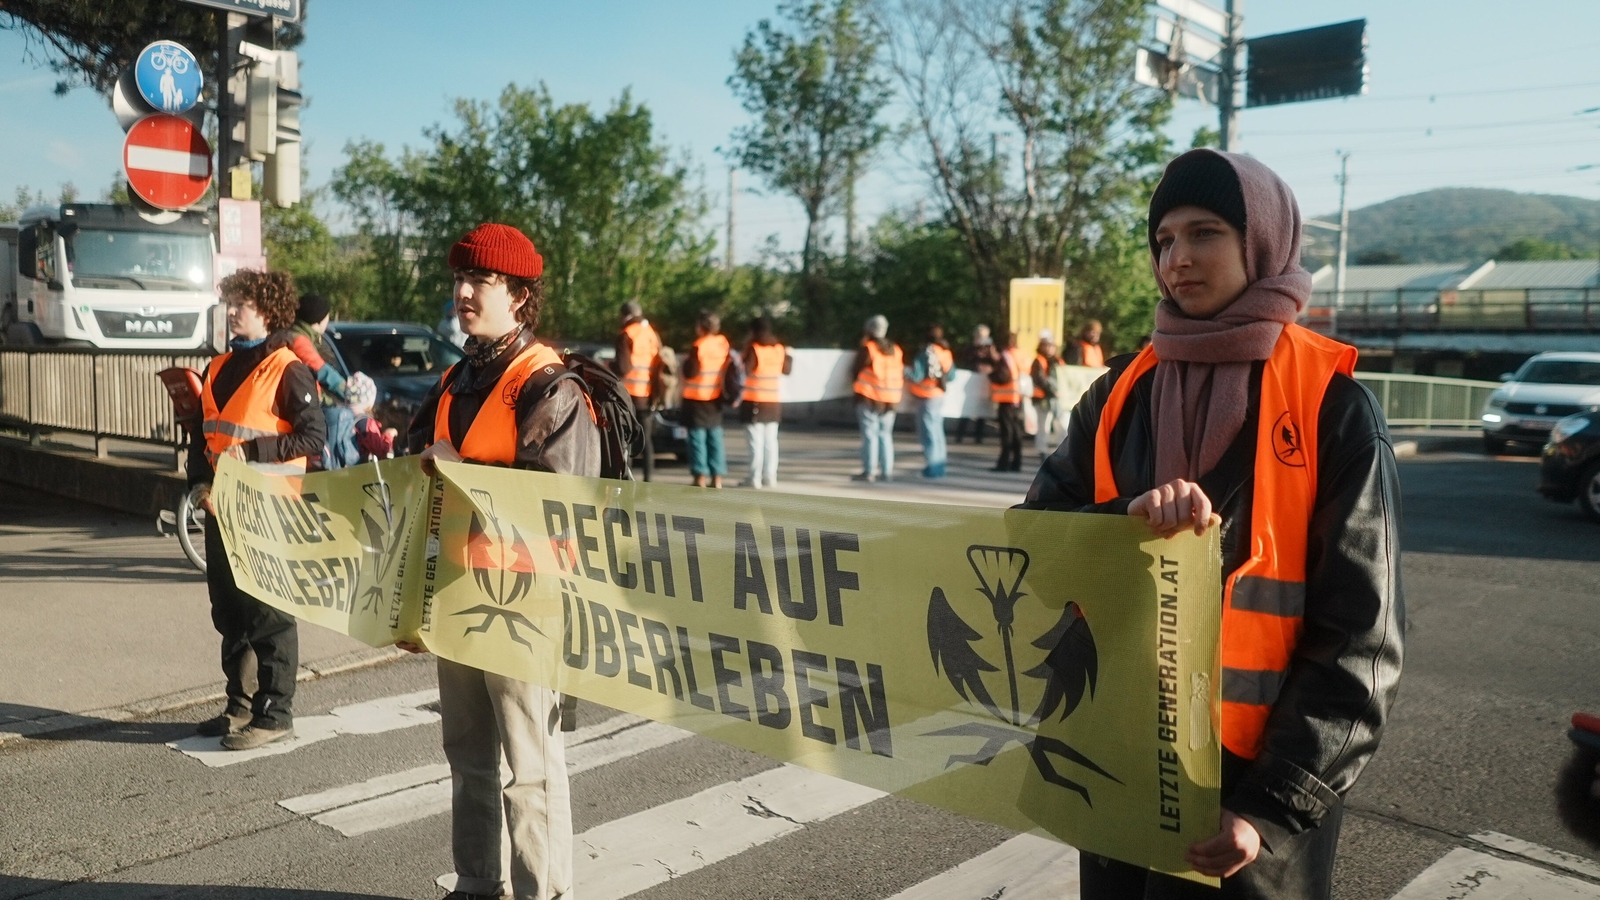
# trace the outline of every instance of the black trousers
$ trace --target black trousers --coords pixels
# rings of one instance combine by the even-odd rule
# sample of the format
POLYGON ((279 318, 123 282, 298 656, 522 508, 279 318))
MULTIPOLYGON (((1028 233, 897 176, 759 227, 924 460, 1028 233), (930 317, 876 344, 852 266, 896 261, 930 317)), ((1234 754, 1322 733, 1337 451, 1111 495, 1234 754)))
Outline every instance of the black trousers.
POLYGON ((1010 403, 997 403, 997 415, 1000 437, 1000 453, 996 468, 1002 471, 1020 471, 1021 467, 1023 439, 1025 429, 1021 405, 1010 403))
POLYGON ((652 480, 655 466, 655 457, 653 444, 654 418, 651 408, 651 399, 633 397, 634 409, 642 427, 643 441, 642 480, 648 482, 652 480))
POLYGON ((292 705, 298 667, 298 636, 295 618, 255 599, 238 588, 215 519, 207 516, 205 526, 207 578, 213 624, 221 637, 221 662, 226 681, 227 706, 230 713, 251 712, 256 723, 276 729, 292 725, 292 705))
POLYGON ((957 419, 954 442, 961 443, 965 438, 969 423, 973 426, 974 434, 974 444, 982 444, 986 421, 982 418, 968 419, 957 419))
POLYGON ((1342 804, 1332 809, 1317 828, 1291 837, 1270 851, 1264 847, 1255 861, 1230 878, 1224 879, 1220 890, 1081 851, 1080 856, 1080 900, 1327 900, 1331 895, 1331 881, 1342 818, 1342 804))

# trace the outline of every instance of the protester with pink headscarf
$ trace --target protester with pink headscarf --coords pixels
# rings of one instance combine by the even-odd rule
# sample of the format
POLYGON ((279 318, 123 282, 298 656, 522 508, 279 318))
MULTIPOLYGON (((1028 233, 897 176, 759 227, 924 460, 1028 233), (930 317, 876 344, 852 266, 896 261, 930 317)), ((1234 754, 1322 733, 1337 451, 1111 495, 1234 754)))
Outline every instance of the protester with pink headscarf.
POLYGON ((1345 797, 1373 755, 1397 689, 1401 669, 1404 620, 1399 578, 1400 495, 1396 463, 1383 414, 1371 394, 1352 377, 1356 351, 1294 324, 1310 298, 1311 278, 1299 263, 1301 219, 1292 191, 1270 169, 1248 156, 1197 149, 1172 160, 1150 202, 1149 243, 1160 300, 1151 347, 1107 361, 1109 368, 1072 411, 1066 439, 1037 474, 1024 507, 1135 516, 1163 535, 1220 527, 1224 594, 1220 722, 1213 723, 1223 745, 1221 822, 1217 835, 1192 846, 1187 857, 1196 871, 1223 878, 1221 891, 1084 853, 1081 898, 1328 898, 1345 797))

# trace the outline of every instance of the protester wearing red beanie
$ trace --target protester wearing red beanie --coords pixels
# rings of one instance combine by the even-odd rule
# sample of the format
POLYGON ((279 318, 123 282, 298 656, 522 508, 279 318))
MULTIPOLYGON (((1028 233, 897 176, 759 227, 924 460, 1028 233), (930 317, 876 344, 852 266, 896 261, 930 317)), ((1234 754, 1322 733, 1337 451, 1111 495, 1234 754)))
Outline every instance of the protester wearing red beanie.
POLYGON ((452 245, 448 258, 448 265, 453 269, 481 269, 521 278, 542 278, 543 259, 530 239, 515 227, 498 223, 483 223, 452 245))
MULTIPOLYGON (((464 359, 447 371, 422 404, 408 431, 408 447, 430 471, 436 462, 456 460, 591 477, 600 475, 601 437, 581 388, 571 379, 556 377, 565 368, 560 355, 535 337, 543 302, 543 260, 526 234, 508 225, 486 222, 453 244, 447 260, 455 275, 454 305, 466 338, 464 359)), ((571 894, 573 836, 568 782, 556 691, 442 659, 437 660, 443 747, 452 772, 452 846, 456 885, 447 900, 512 897, 518 900, 550 900, 571 894), (510 855, 502 857, 502 839, 509 832, 510 855), (501 780, 502 759, 512 775, 509 784, 501 780)))

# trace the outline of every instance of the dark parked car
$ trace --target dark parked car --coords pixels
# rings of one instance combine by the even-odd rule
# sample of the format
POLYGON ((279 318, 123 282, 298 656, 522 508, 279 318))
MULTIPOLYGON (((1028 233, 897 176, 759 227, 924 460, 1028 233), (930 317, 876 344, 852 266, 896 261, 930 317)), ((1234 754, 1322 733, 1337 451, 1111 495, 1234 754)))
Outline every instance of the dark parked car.
POLYGON ((461 351, 425 326, 409 323, 381 322, 334 322, 329 324, 326 335, 339 357, 336 363, 346 375, 359 371, 371 376, 378 388, 378 398, 373 415, 386 427, 393 427, 405 434, 412 418, 430 389, 438 383, 446 369, 464 357, 461 351))
POLYGON ((1596 522, 1600 522, 1600 410, 1566 417, 1557 422, 1543 451, 1539 492, 1554 502, 1570 502, 1575 499, 1583 512, 1596 522))
MULTIPOLYGON (((365 372, 378 385, 378 400, 373 414, 384 426, 397 428, 403 437, 428 391, 439 382, 445 370, 464 356, 460 350, 427 327, 412 323, 380 322, 332 322, 326 334, 340 358, 334 361, 346 376, 355 371, 365 372)), ((656 410, 655 443, 657 454, 687 459, 686 431, 678 424, 677 409, 656 410)), ((606 363, 615 354, 611 345, 553 340, 547 342, 561 353, 580 352, 606 363)))

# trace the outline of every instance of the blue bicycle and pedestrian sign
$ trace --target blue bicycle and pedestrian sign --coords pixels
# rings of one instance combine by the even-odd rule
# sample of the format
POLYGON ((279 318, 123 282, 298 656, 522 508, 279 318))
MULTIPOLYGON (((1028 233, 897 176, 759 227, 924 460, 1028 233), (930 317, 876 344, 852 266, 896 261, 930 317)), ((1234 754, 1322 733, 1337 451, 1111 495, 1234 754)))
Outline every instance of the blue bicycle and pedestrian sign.
POLYGON ((203 82, 200 66, 196 58, 188 49, 177 43, 163 40, 152 43, 139 54, 135 64, 135 80, 141 96, 153 108, 163 113, 180 114, 192 108, 199 100, 203 82))

